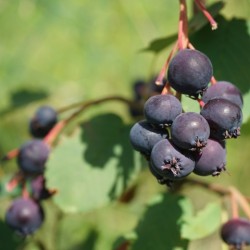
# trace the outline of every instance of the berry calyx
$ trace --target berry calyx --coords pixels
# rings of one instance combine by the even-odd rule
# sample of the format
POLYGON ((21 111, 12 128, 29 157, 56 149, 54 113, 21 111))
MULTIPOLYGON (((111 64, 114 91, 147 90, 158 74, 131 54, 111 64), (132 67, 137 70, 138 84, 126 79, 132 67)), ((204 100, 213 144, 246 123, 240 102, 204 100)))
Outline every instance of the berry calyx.
POLYGON ((171 133, 172 139, 174 144, 181 148, 193 151, 198 151, 202 150, 202 148, 206 146, 210 133, 210 130, 209 125, 205 118, 199 114, 194 112, 185 112, 187 113, 183 113, 176 117, 171 127, 171 133))

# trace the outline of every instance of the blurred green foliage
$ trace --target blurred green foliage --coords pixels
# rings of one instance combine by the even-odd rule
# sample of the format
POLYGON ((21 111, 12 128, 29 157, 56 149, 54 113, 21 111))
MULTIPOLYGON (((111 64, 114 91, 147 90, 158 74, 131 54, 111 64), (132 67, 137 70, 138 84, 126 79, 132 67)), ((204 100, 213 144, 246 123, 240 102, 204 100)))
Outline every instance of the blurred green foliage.
MULTIPOLYGON (((153 75, 159 72, 171 48, 165 48, 159 53, 142 52, 153 40, 164 37, 170 37, 176 34, 178 25, 178 1, 160 0, 153 2, 149 0, 135 1, 73 0, 69 1, 63 0, 0 0, 0 156, 31 138, 28 132, 28 121, 37 107, 44 103, 60 108, 79 101, 93 99, 116 94, 130 98, 134 81, 139 78, 147 80, 153 75)), ((164 209, 157 204, 152 206, 147 210, 148 202, 154 197, 159 197, 159 193, 165 192, 165 188, 159 185, 146 168, 138 176, 129 193, 129 201, 118 201, 90 211, 72 214, 63 213, 53 201, 45 201, 46 221, 37 234, 24 240, 17 239, 1 220, 0 222, 0 248, 8 250, 20 249, 25 250, 45 249, 50 250, 78 250, 82 249, 93 250, 111 249, 120 237, 134 231, 150 240, 150 231, 143 226, 159 221, 158 213, 164 213, 164 209)), ((219 29, 213 33, 208 24, 190 37, 196 48, 208 54, 215 67, 215 76, 236 83, 246 95, 245 113, 249 113, 250 97, 249 51, 250 21, 250 0, 228 0, 218 17, 219 29)), ((242 137, 227 142, 227 155, 228 174, 224 174, 218 178, 207 177, 207 181, 227 185, 235 185, 249 197, 250 127, 248 122, 242 126, 242 137)), ((122 117, 126 132, 134 121, 129 115, 127 107, 123 104, 106 103, 86 111, 80 120, 88 119, 94 128, 99 128, 95 117, 109 113, 122 117)), ((220 202, 218 197, 199 188, 188 187, 181 193, 191 199, 195 211, 202 209, 211 201, 220 202)), ((176 249, 202 250, 223 249, 217 232, 203 239, 191 242, 188 247, 187 241, 180 241, 181 247, 176 249)), ((86 160, 101 165, 98 161, 111 156, 106 144, 98 146, 100 158, 96 159, 93 153, 85 152, 86 160)), ((9 178, 17 169, 14 159, 0 169, 1 180, 9 178)), ((0 217, 4 219, 4 214, 12 198, 1 190, 0 203, 0 217)), ((95 143, 102 143, 99 137, 94 139, 83 134, 82 145, 87 142, 89 149, 94 149, 95 143)), ((170 209, 179 208, 178 202, 183 196, 168 199, 168 194, 163 200, 167 207, 170 201, 170 209)), ((135 241, 136 250, 144 249, 142 239, 135 241)), ((133 164, 124 157, 121 170, 125 171, 126 164, 133 164)), ((192 1, 188 3, 190 18, 192 14, 192 1)), ((109 119, 99 121, 103 126, 107 126, 109 119)), ((113 145, 117 143, 119 133, 113 133, 116 137, 113 145)), ((98 179, 93 185, 102 185, 101 181, 98 179)), ((105 129, 98 129, 99 133, 107 133, 105 129)), ((179 227, 175 225, 174 229, 179 234, 179 227)), ((81 128, 88 130, 86 122, 81 128)), ((176 210, 173 219, 180 215, 176 210)), ((209 0, 208 5, 217 1, 209 0)), ((128 148, 127 142, 121 144, 128 148)), ((69 166, 73 172, 75 166, 69 166)), ((113 126, 108 133, 112 134, 113 126)), ((83 198, 82 202, 89 202, 83 198)), ((56 162, 60 165, 60 159, 56 162)))

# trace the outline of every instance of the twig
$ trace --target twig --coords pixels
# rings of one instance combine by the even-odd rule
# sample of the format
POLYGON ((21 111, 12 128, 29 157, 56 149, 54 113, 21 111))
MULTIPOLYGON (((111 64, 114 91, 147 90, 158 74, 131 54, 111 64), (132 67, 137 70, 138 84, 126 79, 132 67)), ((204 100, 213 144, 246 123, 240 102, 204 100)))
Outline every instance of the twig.
POLYGON ((158 85, 163 85, 163 80, 166 73, 166 71, 168 67, 169 63, 172 58, 174 54, 177 50, 178 46, 178 40, 174 45, 168 57, 159 74, 155 82, 157 86, 158 85))
POLYGON ((211 79, 212 80, 210 80, 212 85, 216 84, 217 82, 217 81, 213 75, 211 79))
POLYGON ((234 194, 240 206, 249 219, 250 219, 250 206, 247 200, 241 193, 242 192, 238 192, 240 191, 234 187, 230 187, 230 192, 234 194))
POLYGON ((232 217, 234 219, 235 219, 239 217, 239 211, 238 207, 237 198, 235 194, 235 192, 231 192, 230 198, 232 199, 230 199, 231 203, 232 217))
POLYGON ((211 25, 213 31, 214 30, 218 28, 218 24, 217 23, 213 18, 209 12, 207 10, 205 6, 201 0, 195 0, 195 2, 197 6, 202 12, 206 18, 207 18, 211 25))
POLYGON ((14 158, 18 155, 19 151, 19 149, 14 149, 10 151, 6 154, 6 155, 2 157, 0 161, 2 162, 10 160, 14 158))
POLYGON ((213 184, 209 183, 203 181, 189 178, 185 179, 187 180, 183 180, 183 182, 181 185, 188 183, 198 185, 202 187, 210 190, 222 196, 229 195, 231 199, 232 215, 233 218, 238 218, 239 214, 238 209, 238 204, 250 220, 250 206, 248 202, 248 199, 236 188, 231 186, 229 187, 224 187, 220 185, 212 183, 213 184))
POLYGON ((186 0, 179 0, 180 2, 180 14, 179 19, 178 36, 178 49, 182 49, 187 48, 188 42, 188 26, 187 11, 186 0))
POLYGON ((111 96, 102 98, 99 99, 76 103, 62 109, 59 111, 62 112, 79 106, 78 110, 73 113, 67 118, 57 123, 54 127, 45 138, 44 140, 50 145, 52 145, 55 140, 60 132, 64 129, 67 124, 69 123, 81 113, 86 109, 89 107, 110 101, 119 101, 128 105, 132 107, 136 104, 135 103, 129 99, 119 96, 111 96))

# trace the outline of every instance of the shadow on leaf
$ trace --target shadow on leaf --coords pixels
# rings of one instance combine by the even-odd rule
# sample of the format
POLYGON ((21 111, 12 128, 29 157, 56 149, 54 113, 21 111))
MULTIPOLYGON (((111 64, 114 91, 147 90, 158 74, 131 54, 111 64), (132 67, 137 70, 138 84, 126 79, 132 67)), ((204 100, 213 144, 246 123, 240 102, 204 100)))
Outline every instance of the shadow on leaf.
POLYGON ((246 20, 242 19, 234 18, 230 20, 226 20, 223 16, 219 15, 216 19, 218 23, 218 30, 212 32, 208 24, 202 29, 198 32, 191 36, 191 41, 197 49, 208 55, 211 60, 213 65, 215 78, 218 80, 225 80, 231 82, 239 87, 243 94, 249 91, 250 87, 250 77, 249 73, 250 57, 250 37, 248 33, 248 28, 246 20))
POLYGON ((98 234, 96 230, 91 230, 88 235, 86 239, 85 239, 83 243, 81 243, 78 245, 73 246, 71 249, 74 250, 83 250, 81 249, 93 250, 95 249, 95 245, 97 241, 98 237, 98 234))
MULTIPOLYGON (((134 232, 135 232, 136 238, 132 244, 131 250, 150 250, 154 249, 161 250, 186 249, 188 245, 188 241, 181 238, 180 227, 179 223, 184 213, 183 208, 182 201, 186 202, 184 197, 167 193, 158 197, 151 205, 149 205, 143 217, 137 226, 134 232)), ((125 242, 130 239, 124 239, 125 242)), ((114 245, 117 246, 117 240, 114 245)))
POLYGON ((10 101, 11 103, 9 107, 5 109, 0 111, 0 115, 5 115, 17 108, 20 108, 27 105, 32 102, 40 100, 48 97, 48 95, 46 92, 42 90, 38 91, 34 91, 26 89, 21 89, 23 90, 19 90, 10 94, 10 101))
POLYGON ((12 250, 17 249, 23 241, 24 240, 20 238, 2 221, 0 221, 0 243, 1 249, 7 249, 5 250, 14 249, 12 250))
POLYGON ((133 150, 129 140, 129 134, 131 126, 124 124, 121 118, 115 114, 107 113, 109 114, 105 114, 99 115, 86 122, 81 125, 82 131, 82 140, 87 146, 83 156, 85 160, 89 163, 94 167, 99 168, 104 168, 111 158, 115 158, 118 159, 116 167, 117 167, 116 176, 117 174, 116 181, 111 189, 110 194, 110 198, 115 198, 115 194, 118 187, 117 186, 120 180, 122 180, 122 189, 124 190, 127 186, 128 181, 131 176, 131 174, 134 170, 134 150, 133 150))

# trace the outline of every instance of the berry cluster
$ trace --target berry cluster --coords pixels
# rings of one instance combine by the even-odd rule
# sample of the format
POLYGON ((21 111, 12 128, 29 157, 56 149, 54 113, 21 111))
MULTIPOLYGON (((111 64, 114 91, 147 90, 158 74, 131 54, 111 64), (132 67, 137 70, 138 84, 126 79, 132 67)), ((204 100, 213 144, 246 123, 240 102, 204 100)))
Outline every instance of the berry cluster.
MULTIPOLYGON (((41 106, 36 112, 34 116, 30 121, 29 127, 30 133, 33 138, 22 145, 19 149, 15 151, 16 153, 17 164, 20 170, 16 176, 8 184, 14 186, 18 184, 21 184, 23 188, 23 193, 22 197, 19 197, 14 200, 6 212, 6 223, 20 235, 25 236, 31 234, 40 227, 44 219, 44 213, 40 201, 49 197, 53 194, 53 191, 48 190, 45 185, 45 179, 43 175, 45 169, 45 165, 50 153, 50 148, 44 139, 45 137, 57 122, 57 114, 54 109, 48 106, 41 106), (29 193, 26 188, 25 185, 27 181, 30 181, 31 192, 29 193)), ((10 189, 14 187, 9 187, 10 189)))
POLYGON ((144 112, 145 120, 139 121, 131 128, 130 135, 130 140, 134 149, 142 153, 149 162, 149 166, 151 171, 161 184, 169 184, 174 181, 182 179, 192 172, 198 175, 205 176, 209 175, 216 176, 226 169, 226 157, 225 140, 229 138, 237 138, 240 134, 240 128, 242 121, 242 112, 241 110, 243 103, 241 94, 238 88, 231 83, 224 81, 215 81, 213 75, 213 69, 212 64, 208 57, 199 51, 191 49, 181 49, 173 58, 170 62, 167 74, 167 82, 161 94, 157 94, 149 98, 144 105, 144 112), (201 109, 200 113, 190 112, 183 112, 181 102, 173 94, 173 90, 176 90, 176 95, 185 94, 198 101, 200 105, 201 109), (210 80, 212 82, 209 87, 210 80))

